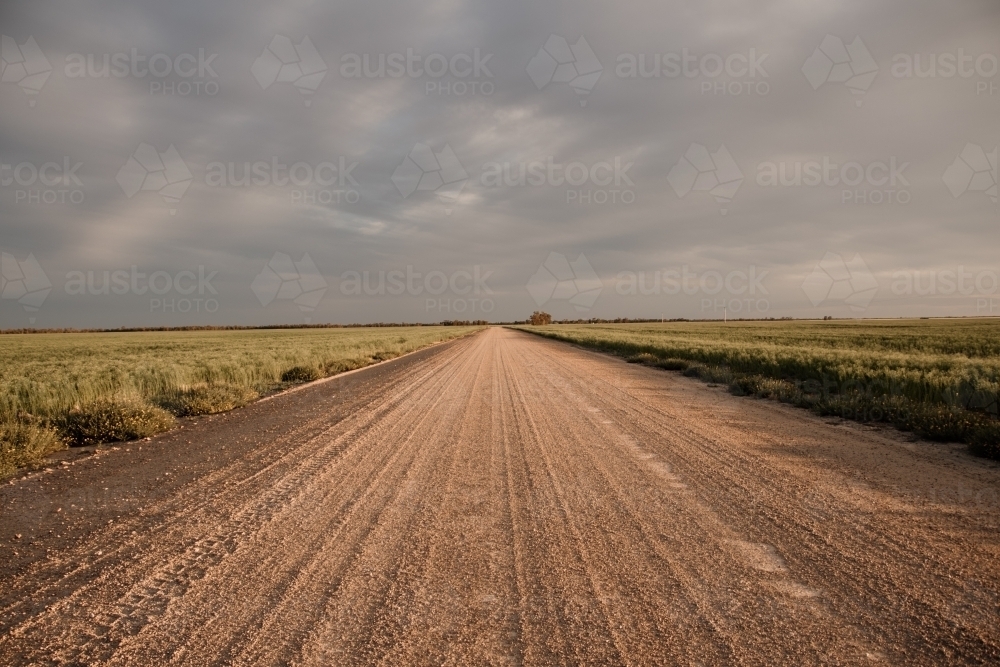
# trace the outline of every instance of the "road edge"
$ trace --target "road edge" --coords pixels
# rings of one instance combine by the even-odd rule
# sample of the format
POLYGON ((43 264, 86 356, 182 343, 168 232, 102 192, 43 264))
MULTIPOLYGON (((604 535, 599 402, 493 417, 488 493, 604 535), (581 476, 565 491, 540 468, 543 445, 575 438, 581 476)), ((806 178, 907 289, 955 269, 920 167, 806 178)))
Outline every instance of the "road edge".
POLYGON ((402 359, 437 346, 455 342, 464 338, 481 333, 483 329, 474 331, 463 334, 447 340, 433 342, 402 355, 331 375, 326 377, 304 383, 264 396, 241 407, 257 404, 290 394, 340 378, 402 359))

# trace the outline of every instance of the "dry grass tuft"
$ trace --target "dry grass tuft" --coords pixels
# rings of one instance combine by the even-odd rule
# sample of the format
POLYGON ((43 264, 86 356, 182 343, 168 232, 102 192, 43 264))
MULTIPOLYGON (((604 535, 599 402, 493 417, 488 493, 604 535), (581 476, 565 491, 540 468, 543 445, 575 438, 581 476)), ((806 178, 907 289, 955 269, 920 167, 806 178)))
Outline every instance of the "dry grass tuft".
POLYGON ((122 399, 99 399, 87 404, 75 407, 57 421, 60 430, 72 446, 85 446, 113 442, 134 440, 151 436, 169 429, 174 425, 174 417, 170 413, 143 400, 132 398, 122 399))

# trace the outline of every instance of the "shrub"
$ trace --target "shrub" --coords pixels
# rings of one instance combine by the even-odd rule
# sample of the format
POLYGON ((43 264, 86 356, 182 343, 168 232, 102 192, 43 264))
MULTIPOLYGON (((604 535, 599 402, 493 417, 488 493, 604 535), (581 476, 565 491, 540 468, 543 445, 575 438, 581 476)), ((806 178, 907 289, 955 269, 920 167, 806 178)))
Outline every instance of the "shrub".
POLYGON ((734 377, 734 373, 729 368, 722 366, 704 366, 700 372, 699 377, 706 382, 723 384, 727 385, 731 383, 734 377))
POLYGON ((653 365, 664 370, 679 371, 683 371, 687 369, 690 364, 691 363, 681 359, 662 359, 653 363, 653 365))
POLYGON ((777 399, 782 402, 789 403, 805 407, 812 403, 796 383, 790 381, 766 377, 758 374, 752 375, 737 375, 730 384, 730 392, 735 395, 777 399))
POLYGON ((695 363, 691 363, 681 372, 685 376, 698 378, 706 382, 712 383, 729 384, 734 380, 734 375, 729 368, 721 366, 713 366, 695 363))
POLYGON ((100 399, 84 405, 75 407, 60 419, 59 427, 72 446, 81 446, 139 439, 165 431, 174 425, 174 417, 165 410, 138 399, 100 399))
POLYGON ((259 397, 257 392, 250 388, 224 383, 219 384, 201 385, 182 389, 161 397, 156 401, 159 405, 177 416, 192 416, 212 414, 228 411, 243 406, 259 397))
POLYGON ((638 363, 648 365, 654 364, 657 360, 655 356, 649 353, 641 353, 626 357, 626 361, 629 363, 638 363))
POLYGON ((299 365, 286 370, 282 373, 281 378, 282 382, 300 383, 313 381, 321 378, 321 374, 316 367, 310 366, 299 365))
POLYGON ((738 396, 754 396, 759 395, 762 377, 758 375, 744 376, 735 378, 729 388, 731 393, 738 396))
POLYGON ((971 435, 969 447, 971 452, 976 455, 996 460, 1000 460, 1000 422, 995 422, 991 424, 984 425, 971 435))
POLYGON ((345 360, 330 360, 323 363, 322 367, 323 375, 327 376, 334 375, 354 369, 358 367, 358 365, 345 360))
POLYGON ((682 374, 687 377, 691 377, 700 378, 702 372, 705 367, 703 364, 695 363, 690 363, 687 367, 683 369, 682 374))
POLYGON ((23 420, 19 422, 0 424, 0 478, 10 474, 18 467, 35 465, 51 453, 65 448, 66 444, 55 429, 31 421, 23 420))

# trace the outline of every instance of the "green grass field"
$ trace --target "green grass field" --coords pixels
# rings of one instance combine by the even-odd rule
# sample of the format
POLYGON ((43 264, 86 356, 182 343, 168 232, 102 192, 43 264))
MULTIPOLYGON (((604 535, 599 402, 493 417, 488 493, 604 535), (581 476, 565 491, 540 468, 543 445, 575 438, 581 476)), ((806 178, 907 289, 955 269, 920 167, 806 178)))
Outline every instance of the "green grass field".
POLYGON ((421 347, 468 333, 479 327, 426 327, 101 333, 0 334, 0 477, 22 466, 31 466, 53 451, 69 445, 90 444, 145 437, 170 428, 177 416, 214 413, 237 407, 284 386, 328 376, 408 353, 421 347))
POLYGON ((942 320, 711 322, 681 322, 657 324, 564 324, 518 327, 528 331, 627 357, 631 360, 730 385, 732 393, 774 398, 812 409, 822 414, 833 414, 860 421, 887 422, 931 439, 968 443, 975 453, 1000 459, 1000 422, 997 417, 1000 398, 1000 319, 942 320))

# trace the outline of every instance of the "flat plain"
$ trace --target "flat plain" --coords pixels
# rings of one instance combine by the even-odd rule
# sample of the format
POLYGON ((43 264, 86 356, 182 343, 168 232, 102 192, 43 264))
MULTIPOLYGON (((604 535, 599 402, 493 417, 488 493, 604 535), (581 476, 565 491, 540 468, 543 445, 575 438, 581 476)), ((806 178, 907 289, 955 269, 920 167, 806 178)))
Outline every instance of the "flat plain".
POLYGON ((1000 659, 1000 464, 970 455, 965 449, 729 392, 692 378, 517 331, 494 328, 225 413, 199 417, 151 440, 72 451, 65 462, 0 485, 0 664, 204 664, 208 665, 495 664, 802 664, 996 664, 1000 659))

